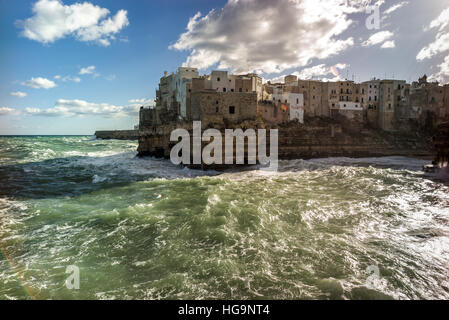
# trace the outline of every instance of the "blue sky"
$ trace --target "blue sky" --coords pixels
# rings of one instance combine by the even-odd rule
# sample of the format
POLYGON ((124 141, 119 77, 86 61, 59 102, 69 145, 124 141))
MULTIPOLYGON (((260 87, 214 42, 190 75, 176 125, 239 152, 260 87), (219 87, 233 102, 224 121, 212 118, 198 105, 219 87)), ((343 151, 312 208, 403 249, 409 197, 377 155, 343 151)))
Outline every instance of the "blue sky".
POLYGON ((75 1, 63 0, 16 1, 0 0, 0 134, 93 134, 95 130, 132 128, 138 121, 136 110, 142 101, 153 99, 158 82, 164 70, 173 71, 183 63, 200 68, 201 74, 220 67, 237 73, 256 71, 265 79, 275 79, 294 72, 304 78, 324 79, 354 78, 358 81, 368 80, 372 77, 414 80, 426 73, 442 83, 449 80, 449 0, 406 1, 380 0, 296 0, 296 2, 268 0, 213 1, 209 0, 170 0, 166 1, 132 0, 75 1), (364 23, 368 16, 366 7, 375 4, 380 5, 380 29, 368 29, 364 23))

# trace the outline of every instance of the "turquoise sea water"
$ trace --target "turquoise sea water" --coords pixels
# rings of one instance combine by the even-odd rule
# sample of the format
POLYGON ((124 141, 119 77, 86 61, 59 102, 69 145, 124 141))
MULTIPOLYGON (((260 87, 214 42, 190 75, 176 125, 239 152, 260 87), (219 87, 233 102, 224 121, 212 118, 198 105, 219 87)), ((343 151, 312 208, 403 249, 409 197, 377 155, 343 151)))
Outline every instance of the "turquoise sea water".
POLYGON ((255 170, 222 173, 183 169, 163 160, 135 158, 137 143, 126 141, 103 141, 84 136, 67 137, 0 137, 0 299, 326 299, 373 299, 377 298, 416 299, 449 298, 449 187, 445 182, 423 173, 421 168, 427 161, 399 157, 358 159, 340 158, 282 161, 279 172, 269 173, 255 170), (78 266, 80 271, 80 290, 69 290, 65 284, 68 265, 78 266))

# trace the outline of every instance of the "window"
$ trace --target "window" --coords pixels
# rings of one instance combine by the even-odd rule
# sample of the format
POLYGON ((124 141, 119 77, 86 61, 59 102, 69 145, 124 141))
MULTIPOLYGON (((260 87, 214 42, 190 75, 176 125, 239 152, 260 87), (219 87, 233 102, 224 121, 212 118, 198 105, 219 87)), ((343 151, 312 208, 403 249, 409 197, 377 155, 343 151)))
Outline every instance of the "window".
POLYGON ((223 92, 226 92, 226 88, 223 88, 223 92))
POLYGON ((216 109, 216 113, 220 112, 219 111, 219 107, 217 105, 216 109))
POLYGON ((234 89, 231 89, 231 92, 234 92, 234 89))
POLYGON ((296 102, 296 104, 299 104, 299 99, 297 97, 296 102))
POLYGON ((220 82, 220 77, 218 77, 217 80, 217 82, 220 82))
POLYGON ((389 109, 391 109, 391 103, 388 105, 389 109))
POLYGON ((217 106, 219 103, 218 99, 216 102, 217 106))
POLYGON ((239 92, 242 92, 242 88, 239 88, 239 92))
POLYGON ((229 109, 229 114, 235 114, 235 106, 230 106, 229 109))

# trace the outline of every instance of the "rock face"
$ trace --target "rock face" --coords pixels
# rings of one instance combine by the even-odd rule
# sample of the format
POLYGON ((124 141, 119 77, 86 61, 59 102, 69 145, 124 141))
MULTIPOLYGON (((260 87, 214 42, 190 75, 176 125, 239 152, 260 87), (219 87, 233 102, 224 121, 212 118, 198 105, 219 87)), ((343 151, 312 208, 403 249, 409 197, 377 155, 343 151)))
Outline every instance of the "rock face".
POLYGON ((437 156, 434 163, 440 167, 449 167, 449 122, 444 122, 438 126, 437 131, 434 137, 434 142, 437 156))
MULTIPOLYGON (((416 132, 405 134, 394 134, 372 129, 364 129, 347 126, 343 123, 327 119, 309 119, 306 125, 295 122, 291 122, 275 127, 271 127, 262 122, 246 122, 237 127, 243 129, 250 128, 257 129, 261 128, 270 129, 278 129, 279 160, 293 159, 306 159, 322 157, 370 157, 389 156, 432 157, 433 153, 431 148, 430 137, 416 132)), ((189 131, 192 138, 192 123, 184 122, 175 124, 150 127, 140 130, 138 152, 140 156, 169 157, 171 148, 178 142, 170 142, 170 132, 177 128, 183 128, 189 131)), ((224 128, 217 126, 212 127, 221 131, 224 142, 224 128)), ((209 143, 203 141, 203 147, 209 143)), ((269 142, 268 131, 267 132, 267 142, 269 142)), ((203 131, 208 128, 202 127, 203 131)))
POLYGON ((96 138, 105 139, 129 140, 138 140, 139 134, 140 133, 136 130, 113 130, 109 131, 96 131, 95 134, 96 138))

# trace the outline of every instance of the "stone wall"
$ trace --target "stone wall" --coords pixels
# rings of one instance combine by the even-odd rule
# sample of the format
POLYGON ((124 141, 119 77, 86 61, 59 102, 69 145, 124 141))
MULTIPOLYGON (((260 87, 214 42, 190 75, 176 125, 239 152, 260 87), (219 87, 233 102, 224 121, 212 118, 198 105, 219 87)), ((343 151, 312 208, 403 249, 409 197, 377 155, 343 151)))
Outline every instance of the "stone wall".
POLYGON ((95 135, 97 139, 108 139, 127 140, 138 140, 139 134, 140 133, 136 130, 112 130, 110 131, 97 131, 96 130, 95 135))
MULTIPOLYGON (((305 159, 321 157, 357 157, 400 156, 432 157, 431 144, 428 137, 416 132, 406 135, 401 135, 369 129, 364 129, 357 132, 345 125, 333 120, 327 119, 309 118, 306 126, 295 121, 276 126, 271 126, 262 122, 252 122, 248 121, 240 125, 243 129, 250 128, 261 128, 272 129, 277 128, 279 132, 279 159, 305 159)), ((139 140, 139 147, 138 151, 141 156, 146 155, 169 158, 171 148, 177 143, 169 141, 171 131, 177 128, 184 128, 191 132, 193 124, 188 122, 175 125, 164 125, 151 129, 141 130, 139 140)), ((220 130, 224 136, 224 129, 220 128, 220 130)))
POLYGON ((193 92, 191 94, 191 119, 195 121, 201 120, 203 125, 207 127, 210 125, 217 124, 240 123, 249 120, 256 120, 257 116, 257 93, 253 92, 249 93, 231 92, 224 93, 210 90, 203 90, 205 91, 193 92))

